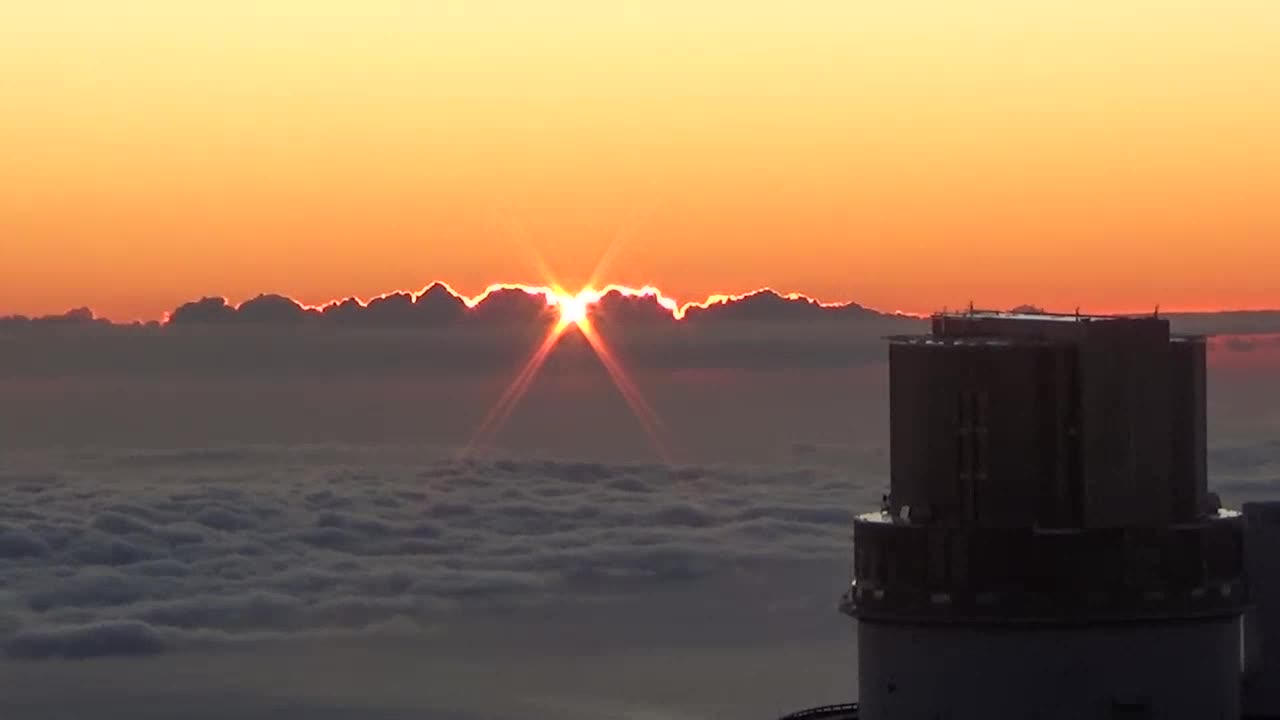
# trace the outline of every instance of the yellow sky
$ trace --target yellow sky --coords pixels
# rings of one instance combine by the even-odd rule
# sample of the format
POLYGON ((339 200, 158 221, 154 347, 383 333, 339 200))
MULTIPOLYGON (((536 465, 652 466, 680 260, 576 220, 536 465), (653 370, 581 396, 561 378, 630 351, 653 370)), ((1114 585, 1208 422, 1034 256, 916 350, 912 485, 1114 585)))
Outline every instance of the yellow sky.
POLYGON ((1280 4, 1270 0, 1077 0, 1070 2, 907 0, 903 2, 691 0, 460 0, 46 0, 0 3, 0 312, 49 313, 84 304, 117 319, 157 317, 176 303, 210 293, 242 299, 267 290, 312 302, 419 286, 440 278, 469 293, 497 280, 541 282, 537 256, 569 287, 582 282, 616 236, 624 239, 601 282, 656 285, 682 301, 766 285, 891 309, 923 311, 974 300, 989 307, 1027 302, 1097 310, 1280 306, 1280 4))

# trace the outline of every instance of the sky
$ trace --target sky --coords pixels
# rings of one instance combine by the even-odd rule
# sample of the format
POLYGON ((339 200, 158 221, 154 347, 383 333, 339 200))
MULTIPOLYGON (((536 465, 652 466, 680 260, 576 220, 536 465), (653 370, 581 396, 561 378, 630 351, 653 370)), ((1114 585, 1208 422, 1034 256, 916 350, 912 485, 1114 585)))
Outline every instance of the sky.
POLYGON ((914 0, 902 2, 623 1, 193 0, 50 0, 0 5, 0 313, 43 314, 86 305, 115 320, 152 319, 202 294, 242 299, 275 291, 310 303, 419 287, 440 279, 471 295, 496 281, 654 285, 681 301, 766 286, 893 311, 925 312, 966 303, 1111 311, 1277 307, 1273 267, 1280 267, 1280 135, 1280 8, 1268 0, 1160 0, 1047 2, 914 0))
MULTIPOLYGON (((1280 202, 1280 7, 1272 1, 710 0, 0 0, 0 463, 0 675, 3 718, 484 718, 684 720, 767 715, 857 697, 854 625, 834 609, 850 575, 849 516, 876 507, 888 483, 888 372, 882 335, 922 329, 921 321, 842 308, 803 310, 764 294, 678 322, 649 323, 643 312, 543 313, 524 331, 498 320, 527 317, 509 303, 471 323, 433 323, 401 297, 292 332, 302 309, 269 297, 235 312, 269 322, 175 322, 163 329, 7 319, 86 306, 113 320, 152 320, 202 296, 286 295, 308 305, 445 283, 471 297, 497 281, 560 286, 569 301, 582 285, 655 286, 678 304, 762 287, 912 314, 968 304, 1111 312, 1280 308, 1280 202)), ((1280 497, 1280 328, 1273 313, 1173 319, 1213 335, 1207 374, 1210 482, 1227 505, 1280 497)))

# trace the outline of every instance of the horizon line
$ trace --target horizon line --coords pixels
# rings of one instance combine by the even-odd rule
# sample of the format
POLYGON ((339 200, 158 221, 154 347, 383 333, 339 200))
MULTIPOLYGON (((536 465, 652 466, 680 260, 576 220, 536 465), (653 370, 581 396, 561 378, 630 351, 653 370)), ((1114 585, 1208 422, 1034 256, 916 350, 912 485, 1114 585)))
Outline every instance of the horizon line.
MULTIPOLYGON (((768 285, 742 292, 709 294, 704 299, 681 302, 651 283, 637 287, 614 283, 598 287, 585 287, 574 293, 561 287, 508 281, 491 283, 479 293, 470 296, 457 290, 446 280, 432 280, 417 290, 395 289, 364 298, 356 295, 338 297, 318 303, 308 303, 285 293, 261 292, 236 302, 224 295, 206 295, 186 301, 156 318, 133 318, 121 320, 99 314, 89 304, 72 307, 60 314, 28 315, 19 312, 3 314, 0 318, 27 317, 33 319, 60 317, 87 310, 94 319, 119 325, 159 323, 166 326, 175 311, 186 305, 215 298, 236 310, 258 298, 274 296, 289 300, 305 311, 323 312, 327 309, 352 302, 364 309, 378 301, 398 296, 407 296, 414 303, 438 286, 468 309, 474 309, 496 292, 517 291, 542 299, 548 307, 555 308, 569 301, 594 306, 610 293, 629 298, 648 298, 678 321, 683 320, 689 311, 728 305, 765 294, 826 309, 857 307, 883 315, 922 320, 951 309, 948 305, 931 311, 889 310, 863 305, 855 300, 826 300, 798 291, 785 292, 768 285)), ((1088 315, 1147 315, 1157 311, 1167 314, 1209 314, 1259 312, 1280 312, 1280 306, 1209 308, 1189 306, 1168 306, 1155 302, 1149 308, 1099 311, 1090 309, 1088 315)), ((1033 307, 1050 314, 1084 312, 1083 306, 1060 310, 1023 302, 1016 307, 1033 307)), ((968 307, 968 303, 957 303, 956 308, 968 307)), ((1007 311, 1015 308, 987 308, 1007 311)))

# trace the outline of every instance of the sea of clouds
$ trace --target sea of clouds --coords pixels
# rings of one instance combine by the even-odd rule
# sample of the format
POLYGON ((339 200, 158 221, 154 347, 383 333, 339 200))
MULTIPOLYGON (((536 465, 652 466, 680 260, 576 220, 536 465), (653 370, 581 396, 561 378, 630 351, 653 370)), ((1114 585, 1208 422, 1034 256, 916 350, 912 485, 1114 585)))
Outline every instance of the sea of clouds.
POLYGON ((8 453, 0 463, 0 650, 11 660, 159 654, 180 649, 253 640, 423 629, 457 612, 494 613, 576 597, 643 592, 766 563, 795 563, 847 556, 852 513, 875 506, 885 479, 873 475, 859 479, 833 463, 801 467, 668 466, 518 458, 465 458, 413 449, 386 447, 294 446, 190 450, 8 453))
MULTIPOLYGON (((742 569, 846 557, 853 512, 876 507, 886 479, 876 472, 853 473, 839 462, 778 466, 674 466, 519 458, 467 458, 403 447, 293 446, 190 450, 8 453, 0 465, 0 650, 11 660, 159 654, 178 649, 253 640, 370 632, 424 630, 457 612, 494 613, 574 598, 640 593, 742 569)), ((1280 440, 1216 444, 1209 453, 1214 487, 1230 503, 1280 497, 1280 440)))

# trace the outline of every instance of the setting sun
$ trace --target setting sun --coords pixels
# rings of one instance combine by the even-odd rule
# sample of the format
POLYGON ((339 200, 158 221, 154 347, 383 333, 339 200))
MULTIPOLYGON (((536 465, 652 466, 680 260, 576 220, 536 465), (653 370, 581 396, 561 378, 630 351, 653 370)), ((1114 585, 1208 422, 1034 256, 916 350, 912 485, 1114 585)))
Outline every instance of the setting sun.
POLYGON ((560 316, 557 331, 562 331, 572 325, 576 325, 583 330, 587 321, 590 306, 599 298, 588 290, 584 290, 575 295, 559 292, 552 296, 552 302, 559 308, 560 316))

